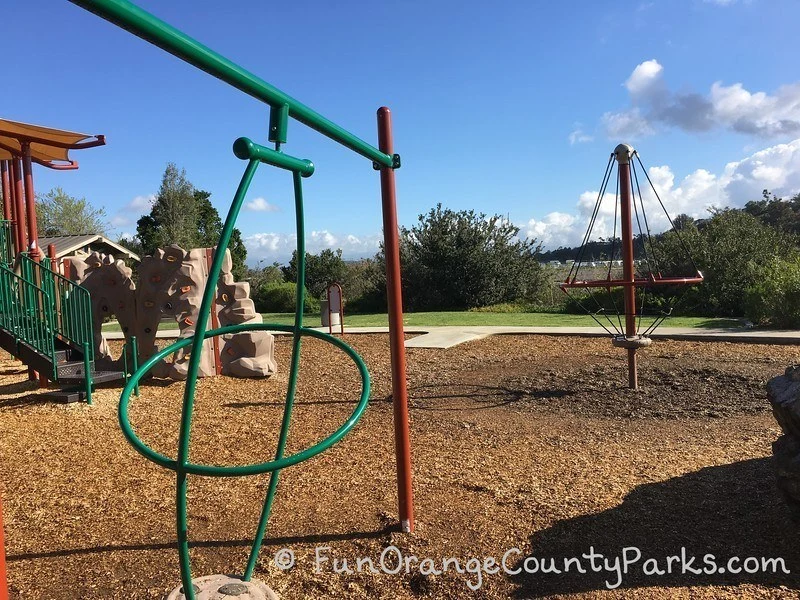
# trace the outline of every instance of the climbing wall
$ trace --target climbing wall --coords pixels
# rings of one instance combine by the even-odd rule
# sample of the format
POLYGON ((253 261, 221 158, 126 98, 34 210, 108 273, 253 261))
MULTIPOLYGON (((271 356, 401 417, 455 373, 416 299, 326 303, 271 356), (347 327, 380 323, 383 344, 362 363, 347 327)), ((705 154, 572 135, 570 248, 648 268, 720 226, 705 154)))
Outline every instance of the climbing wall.
MULTIPOLYGON (((220 354, 223 373, 241 377, 261 377, 270 375, 276 371, 276 364, 274 358, 274 337, 266 331, 254 331, 224 336, 220 354)), ((226 250, 226 253, 217 287, 217 300, 215 308, 220 326, 262 322, 261 315, 256 312, 253 300, 249 297, 250 287, 248 282, 235 282, 231 271, 232 263, 230 252, 226 250)))
MULTIPOLYGON (((152 256, 143 257, 138 269, 138 285, 134 287, 131 278, 131 270, 120 261, 95 253, 82 260, 73 259, 73 279, 88 287, 91 279, 96 341, 108 353, 100 329, 103 317, 116 315, 127 338, 134 334, 138 341, 140 364, 156 352, 156 333, 163 320, 178 321, 180 338, 191 337, 194 333, 203 293, 208 281, 208 268, 214 249, 194 249, 187 252, 176 245, 158 249, 152 256)), ((276 371, 273 336, 264 330, 223 336, 215 343, 211 338, 205 341, 199 372, 200 376, 216 375, 218 359, 221 373, 242 377, 268 377, 276 371)), ((221 274, 216 286, 216 295, 213 311, 215 316, 207 326, 211 330, 216 319, 218 326, 262 322, 249 295, 249 283, 234 281, 231 271, 232 264, 230 252, 226 251, 221 274)), ((153 376, 186 379, 189 355, 187 349, 176 352, 171 359, 163 361, 152 369, 153 376)))

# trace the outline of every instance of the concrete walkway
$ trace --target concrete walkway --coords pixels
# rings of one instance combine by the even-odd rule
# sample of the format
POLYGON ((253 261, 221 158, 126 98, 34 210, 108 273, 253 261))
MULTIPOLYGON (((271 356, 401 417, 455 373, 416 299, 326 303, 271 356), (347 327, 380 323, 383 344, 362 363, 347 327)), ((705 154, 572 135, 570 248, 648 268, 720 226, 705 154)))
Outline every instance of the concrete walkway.
MULTIPOLYGON (((407 348, 447 348, 493 335, 518 334, 593 337, 608 337, 607 333, 600 327, 539 327, 517 326, 437 326, 425 327, 407 326, 404 333, 417 335, 404 343, 407 348)), ((692 341, 800 345, 800 330, 720 329, 708 329, 672 327, 661 327, 650 336, 654 339, 667 339, 692 341)), ((388 327, 345 327, 345 334, 388 333, 388 327)), ((157 331, 157 338, 176 338, 178 333, 177 329, 157 331)), ((104 334, 108 340, 123 339, 122 332, 108 332, 104 334)), ((274 332, 278 335, 290 335, 284 332, 274 332)), ((317 331, 327 331, 327 328, 319 327, 317 331)))

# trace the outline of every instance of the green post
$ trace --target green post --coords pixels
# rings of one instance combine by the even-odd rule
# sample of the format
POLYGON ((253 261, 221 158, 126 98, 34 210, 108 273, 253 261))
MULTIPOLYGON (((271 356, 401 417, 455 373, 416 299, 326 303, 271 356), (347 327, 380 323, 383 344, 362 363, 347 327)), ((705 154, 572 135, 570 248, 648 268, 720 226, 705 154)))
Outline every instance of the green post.
POLYGON ((91 366, 89 356, 89 346, 88 342, 83 342, 83 351, 84 373, 86 390, 86 397, 87 405, 92 405, 92 387, 91 366))

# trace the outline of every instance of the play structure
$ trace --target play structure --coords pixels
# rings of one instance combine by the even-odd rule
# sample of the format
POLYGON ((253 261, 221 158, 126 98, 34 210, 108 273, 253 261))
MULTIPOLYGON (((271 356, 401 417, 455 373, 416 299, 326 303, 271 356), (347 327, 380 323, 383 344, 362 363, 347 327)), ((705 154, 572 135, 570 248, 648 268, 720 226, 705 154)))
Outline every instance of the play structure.
MULTIPOLYGON (((57 170, 77 169, 78 163, 69 158, 69 151, 104 145, 104 136, 96 136, 0 119, 0 169, 3 203, 3 219, 0 223, 0 347, 29 366, 29 378, 43 382, 50 380, 61 384, 83 386, 90 401, 93 378, 106 379, 110 374, 94 372, 88 314, 88 295, 75 284, 52 270, 49 259, 42 257, 38 244, 33 175, 33 163, 57 170)), ((2 504, 0 500, 0 600, 8 599, 5 565, 2 504)))
MULTIPOLYGON (((109 256, 93 255, 68 267, 80 286, 40 254, 37 244, 33 189, 28 181, 38 139, 20 138, 20 146, 4 162, 4 196, 7 200, 6 169, 17 186, 11 196, 21 209, 7 213, 0 245, 10 249, 0 270, 3 309, 0 321, 0 345, 31 366, 44 378, 61 383, 70 374, 84 385, 83 393, 90 404, 92 382, 111 376, 128 380, 120 397, 119 418, 125 436, 141 455, 176 474, 176 522, 181 583, 169 597, 193 599, 232 595, 247 598, 270 598, 270 590, 252 579, 282 469, 312 457, 335 444, 352 429, 366 409, 371 383, 364 361, 339 338, 303 326, 305 265, 303 180, 315 173, 312 162, 283 153, 291 118, 369 160, 380 176, 389 314, 399 519, 404 532, 414 527, 399 252, 394 170, 400 167, 400 158, 393 150, 390 109, 378 109, 378 147, 372 146, 259 78, 125 0, 72 0, 74 3, 148 41, 270 106, 268 139, 273 149, 245 138, 236 139, 232 151, 247 164, 227 215, 216 251, 167 248, 143 262, 138 287, 134 287, 128 269, 109 256), (273 370, 270 329, 293 334, 289 382, 275 458, 256 464, 225 467, 192 463, 189 454, 197 377, 217 372, 269 374, 273 370), (294 188, 298 261, 297 310, 293 327, 257 322, 243 287, 229 278, 227 249, 236 220, 252 180, 261 163, 290 172, 294 188), (192 581, 187 516, 187 480, 189 476, 234 477, 270 473, 269 483, 247 564, 241 577, 209 576, 192 581), (295 454, 285 455, 297 383, 302 338, 310 336, 326 342, 352 359, 361 378, 361 392, 351 415, 332 435, 295 454), (161 372, 186 379, 176 456, 170 457, 157 453, 138 438, 129 421, 129 405, 143 377, 161 372), (107 352, 97 325, 110 314, 116 315, 132 343, 133 372, 98 373, 95 358, 107 352), (152 337, 163 314, 175 317, 181 322, 181 339, 155 353, 152 337), (138 338, 144 354, 152 353, 140 367, 136 364, 138 338), (19 223, 27 211, 29 237, 19 223), (11 261, 18 261, 21 274, 12 270, 11 261), (79 369, 63 370, 79 361, 79 369)), ((61 161, 68 161, 64 149, 101 145, 102 137, 88 143, 83 136, 61 140, 61 161)))
POLYGON ((586 233, 566 279, 560 286, 565 293, 579 289, 586 290, 584 298, 573 296, 578 304, 610 335, 614 346, 626 349, 628 362, 628 386, 632 389, 638 388, 637 350, 649 346, 651 342, 650 335, 672 311, 678 297, 673 295, 668 304, 658 310, 651 322, 643 326, 642 319, 646 312, 645 301, 648 289, 677 287, 701 283, 703 278, 651 181, 636 151, 629 145, 619 144, 609 158, 604 176, 586 233), (656 200, 661 207, 693 270, 692 274, 685 276, 666 276, 662 273, 657 246, 654 242, 646 212, 634 158, 638 163, 656 200), (591 267, 596 268, 598 264, 587 255, 587 245, 593 238, 593 230, 602 211, 608 185, 617 164, 613 233, 601 265, 607 266, 604 278, 582 279, 583 273, 591 267), (634 252, 637 240, 640 245, 642 259, 637 261, 634 252), (615 294, 618 290, 622 291, 622 311, 615 294), (635 215, 639 235, 634 238, 633 219, 635 215), (604 289, 607 295, 602 301, 597 297, 604 289), (640 301, 637 308, 637 289, 640 301))
POLYGON ((77 169, 78 164, 69 158, 69 151, 105 145, 105 137, 90 135, 0 119, 0 169, 2 173, 3 217, 0 230, 0 346, 30 367, 30 378, 44 383, 50 381, 66 389, 67 394, 79 393, 90 403, 93 383, 124 378, 123 372, 96 371, 92 340, 90 299, 88 292, 60 273, 51 259, 42 255, 38 241, 32 164, 59 170, 77 169))

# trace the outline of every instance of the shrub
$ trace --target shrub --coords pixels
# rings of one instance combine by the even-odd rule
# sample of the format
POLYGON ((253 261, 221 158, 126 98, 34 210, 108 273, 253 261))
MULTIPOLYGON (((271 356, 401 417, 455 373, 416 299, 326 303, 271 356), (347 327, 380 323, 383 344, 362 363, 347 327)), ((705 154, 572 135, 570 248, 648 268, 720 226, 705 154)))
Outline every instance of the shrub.
POLYGON ((468 309, 495 304, 538 301, 547 283, 537 257, 540 248, 535 240, 520 239, 518 228, 497 214, 491 217, 472 211, 453 211, 438 205, 424 215, 420 215, 416 226, 401 229, 401 258, 403 273, 404 299, 410 311, 468 309))
MULTIPOLYGON (((297 288, 295 283, 287 282, 282 283, 272 283, 263 285, 258 288, 253 295, 253 299, 258 312, 295 312, 297 288)), ((309 313, 318 312, 320 309, 319 301, 306 292, 304 306, 304 312, 309 313)))
POLYGON ((800 328, 800 256, 788 259, 775 258, 759 270, 758 281, 750 286, 745 292, 745 314, 753 322, 760 325, 789 328, 800 328))

